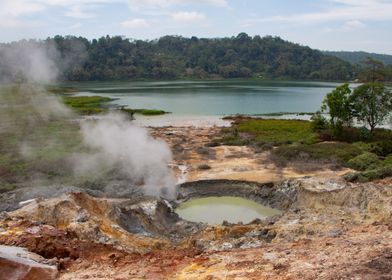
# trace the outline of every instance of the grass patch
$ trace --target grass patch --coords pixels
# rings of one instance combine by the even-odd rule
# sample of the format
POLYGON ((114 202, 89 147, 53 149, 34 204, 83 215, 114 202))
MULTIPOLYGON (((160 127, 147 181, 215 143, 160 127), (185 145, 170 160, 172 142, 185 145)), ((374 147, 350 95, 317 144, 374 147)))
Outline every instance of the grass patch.
POLYGON ((150 109, 135 109, 125 108, 121 108, 120 111, 131 115, 136 114, 140 114, 146 116, 152 116, 168 114, 169 113, 162 110, 150 109))
POLYGON ((303 143, 310 144, 318 142, 318 137, 317 133, 311 131, 310 122, 298 120, 287 120, 265 119, 241 119, 236 121, 232 128, 226 130, 226 134, 222 140, 223 143, 229 145, 244 145, 251 144, 262 145, 268 143, 274 145, 278 145, 296 143, 303 143))
POLYGON ((262 116, 275 117, 279 117, 288 115, 293 116, 312 116, 315 114, 311 112, 276 112, 274 113, 270 113, 256 114, 253 116, 262 116))
POLYGON ((349 160, 347 163, 348 166, 353 169, 363 171, 370 169, 374 169, 380 167, 381 163, 381 161, 377 155, 373 153, 366 152, 349 160))
POLYGON ((350 173, 345 176, 345 179, 350 182, 367 182, 385 178, 390 177, 392 176, 392 165, 388 165, 376 169, 368 170, 361 172, 356 172, 350 173))
POLYGON ((290 163, 298 161, 311 161, 323 163, 335 163, 339 165, 347 166, 347 163, 352 159, 358 156, 362 153, 361 149, 355 146, 348 143, 343 143, 337 142, 335 143, 320 143, 308 145, 304 144, 287 145, 281 146, 277 148, 272 151, 272 155, 275 162, 281 165, 287 165, 290 163))
POLYGON ((63 96, 63 101, 66 105, 70 107, 76 112, 79 114, 83 115, 87 115, 98 114, 107 112, 108 109, 105 107, 105 103, 115 100, 107 97, 97 96, 63 96))

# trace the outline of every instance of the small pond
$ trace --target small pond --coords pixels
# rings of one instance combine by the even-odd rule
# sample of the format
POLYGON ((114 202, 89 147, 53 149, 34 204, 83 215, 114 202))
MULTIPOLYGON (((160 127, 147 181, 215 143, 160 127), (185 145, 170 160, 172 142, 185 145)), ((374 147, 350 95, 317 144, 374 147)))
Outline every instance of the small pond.
POLYGON ((227 221, 231 223, 237 223, 239 222, 248 223, 257 218, 262 219, 271 216, 277 215, 281 213, 281 211, 264 206, 251 200, 238 197, 222 196, 224 197, 210 197, 194 199, 185 202, 179 205, 174 211, 182 218, 189 221, 198 222, 202 222, 210 224, 220 224, 224 221, 227 221))

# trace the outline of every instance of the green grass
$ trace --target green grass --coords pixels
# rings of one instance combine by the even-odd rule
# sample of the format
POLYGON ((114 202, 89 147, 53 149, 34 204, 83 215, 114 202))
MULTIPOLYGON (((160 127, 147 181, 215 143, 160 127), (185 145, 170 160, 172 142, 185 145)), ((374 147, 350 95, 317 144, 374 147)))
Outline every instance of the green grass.
POLYGON ((275 117, 279 117, 287 115, 294 116, 292 115, 304 116, 306 115, 311 116, 315 114, 311 112, 276 112, 274 113, 270 113, 256 114, 253 116, 262 116, 275 117))
POLYGON ((297 120, 255 119, 245 119, 234 125, 239 135, 243 134, 245 138, 251 139, 258 143, 271 143, 274 145, 278 145, 294 143, 305 143, 309 144, 317 142, 318 138, 317 134, 311 131, 310 122, 297 120))
POLYGON ((151 116, 162 115, 169 113, 162 110, 150 109, 137 109, 123 108, 119 109, 123 112, 130 114, 139 114, 147 116, 151 116))
POLYGON ((336 162, 339 164, 346 166, 348 161, 360 155, 363 152, 357 147, 348 143, 342 143, 338 142, 332 143, 327 142, 325 143, 320 143, 308 145, 309 144, 302 144, 286 145, 278 147, 272 151, 273 156, 274 156, 282 162, 287 163, 303 159, 324 162, 336 162))
POLYGON ((115 100, 107 97, 97 96, 63 96, 63 101, 66 105, 70 107, 77 113, 83 115, 87 115, 98 114, 107 112, 108 109, 104 107, 105 103, 115 100))
MULTIPOLYGON (((392 165, 392 131, 384 129, 377 129, 372 137, 363 141, 359 141, 360 137, 360 128, 347 128, 345 131, 346 135, 339 141, 322 141, 325 137, 325 131, 312 132, 311 122, 298 120, 257 119, 241 116, 239 116, 231 119, 235 121, 231 128, 223 129, 222 136, 220 143, 227 145, 244 145, 253 146, 256 152, 271 150, 271 160, 275 162, 278 166, 291 166, 299 170, 311 170, 322 169, 326 167, 335 168, 348 167, 361 172, 361 178, 373 179, 387 176, 392 165)), ((330 136, 327 140, 333 140, 330 136)))

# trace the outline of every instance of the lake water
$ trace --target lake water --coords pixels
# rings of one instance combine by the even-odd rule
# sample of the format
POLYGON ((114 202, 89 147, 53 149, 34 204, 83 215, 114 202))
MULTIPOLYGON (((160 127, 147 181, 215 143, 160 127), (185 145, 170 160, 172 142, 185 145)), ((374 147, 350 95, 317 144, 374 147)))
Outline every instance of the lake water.
POLYGON ((170 112, 176 116, 217 116, 237 114, 260 114, 280 112, 314 112, 318 110, 325 95, 334 89, 338 84, 325 82, 307 82, 247 80, 224 80, 220 81, 146 81, 124 82, 93 82, 73 83, 67 84, 79 88, 79 95, 100 95, 119 99, 113 103, 134 108, 158 109, 170 112))
POLYGON ((250 200, 238 197, 223 196, 225 197, 211 197, 195 199, 185 202, 175 209, 175 212, 181 217, 186 220, 197 222, 202 222, 210 224, 220 224, 224 221, 235 223, 241 222, 248 223, 257 218, 262 219, 271 216, 280 214, 281 211, 267 207, 250 200))

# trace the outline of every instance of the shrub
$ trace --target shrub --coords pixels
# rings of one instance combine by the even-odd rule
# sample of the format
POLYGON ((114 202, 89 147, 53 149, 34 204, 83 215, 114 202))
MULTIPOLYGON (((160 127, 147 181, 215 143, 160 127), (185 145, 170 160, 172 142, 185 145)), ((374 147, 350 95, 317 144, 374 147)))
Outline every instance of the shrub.
POLYGON ((387 156, 383 162, 383 165, 386 166, 392 165, 392 154, 388 156, 387 156))
POLYGON ((314 131, 319 131, 324 130, 328 128, 328 120, 322 115, 320 111, 319 111, 312 115, 311 120, 311 130, 314 131))
POLYGON ((299 154, 303 159, 305 154, 307 154, 307 159, 320 161, 327 162, 336 162, 343 165, 346 165, 348 161, 362 153, 362 152, 359 148, 353 145, 346 143, 317 143, 319 144, 307 145, 300 144, 294 145, 289 145, 281 146, 277 148, 272 151, 274 158, 280 161, 287 161, 287 162, 300 160, 299 154))
POLYGON ((379 141, 371 144, 370 151, 380 156, 384 156, 383 157, 390 155, 388 154, 392 154, 392 140, 388 140, 390 141, 379 141))
POLYGON ((361 140, 366 140, 370 139, 372 135, 371 134, 370 130, 363 126, 359 128, 359 136, 361 140))
POLYGON ((380 166, 381 162, 377 155, 373 153, 366 152, 348 161, 347 164, 349 167, 356 170, 363 171, 376 168, 380 166))
POLYGON ((381 179, 392 176, 392 166, 385 166, 383 167, 371 170, 366 171, 359 174, 357 181, 364 182, 372 181, 374 180, 381 179))

